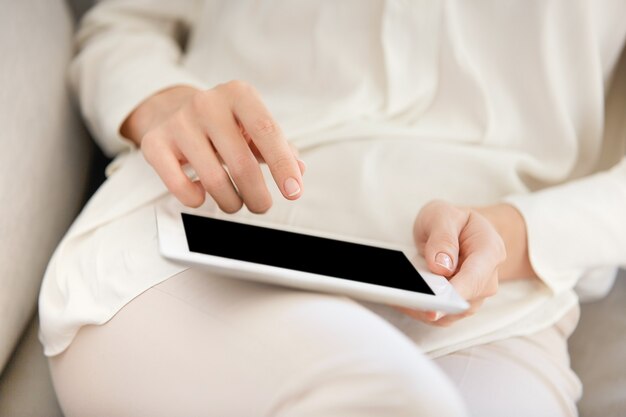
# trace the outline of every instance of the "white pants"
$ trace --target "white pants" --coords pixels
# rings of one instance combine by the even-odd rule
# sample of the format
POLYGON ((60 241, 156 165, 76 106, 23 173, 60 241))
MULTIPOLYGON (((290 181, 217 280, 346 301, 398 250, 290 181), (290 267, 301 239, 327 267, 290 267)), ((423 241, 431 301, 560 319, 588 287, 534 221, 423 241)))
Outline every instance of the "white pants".
POLYGON ((577 415, 575 404, 580 395, 580 384, 569 367, 566 340, 578 320, 578 309, 573 310, 557 324, 534 335, 514 338, 467 349, 433 360, 427 358, 410 339, 393 326, 359 303, 344 297, 312 293, 212 276, 191 268, 150 289, 125 306, 114 318, 104 325, 83 327, 66 352, 50 359, 53 380, 66 417, 179 416, 236 416, 345 417, 378 416, 515 416, 552 417, 577 415))

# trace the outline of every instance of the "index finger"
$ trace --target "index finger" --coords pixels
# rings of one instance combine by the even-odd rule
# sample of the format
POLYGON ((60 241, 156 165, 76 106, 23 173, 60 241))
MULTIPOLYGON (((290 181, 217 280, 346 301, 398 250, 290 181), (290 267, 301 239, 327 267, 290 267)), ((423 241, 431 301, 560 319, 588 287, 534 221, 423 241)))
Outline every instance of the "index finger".
POLYGON ((468 221, 459 238, 460 241, 465 241, 465 247, 462 261, 456 275, 451 278, 450 282, 465 300, 472 300, 484 298, 494 295, 497 290, 498 284, 497 272, 498 268, 506 259, 506 251, 501 237, 486 218, 470 210, 468 221))
POLYGON ((477 251, 466 258, 461 265, 458 273, 450 279, 450 283, 463 299, 470 301, 482 299, 494 295, 497 291, 498 286, 497 263, 492 262, 482 251, 477 251))
POLYGON ((297 159, 278 125, 255 91, 250 87, 239 87, 249 89, 245 93, 236 95, 231 109, 250 137, 268 166, 275 181, 284 197, 293 200, 298 199, 302 192, 302 176, 297 159))

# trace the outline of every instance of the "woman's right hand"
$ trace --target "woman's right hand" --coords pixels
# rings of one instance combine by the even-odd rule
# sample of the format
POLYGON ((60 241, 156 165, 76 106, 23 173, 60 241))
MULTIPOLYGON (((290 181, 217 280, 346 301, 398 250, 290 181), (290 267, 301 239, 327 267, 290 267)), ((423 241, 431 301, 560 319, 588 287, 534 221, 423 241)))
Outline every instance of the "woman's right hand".
POLYGON ((297 151, 287 142, 280 129, 254 88, 241 81, 232 81, 204 91, 185 86, 173 87, 152 96, 139 105, 126 120, 121 129, 122 134, 140 146, 147 161, 155 170, 173 195, 184 204, 191 207, 199 207, 204 201, 207 192, 224 212, 233 213, 239 210, 244 203, 251 212, 264 213, 271 207, 272 200, 258 163, 266 162, 274 179, 285 199, 296 200, 302 193, 302 176, 305 166, 297 157, 297 151), (184 164, 189 164, 195 171, 200 181, 192 182, 183 170, 184 164))

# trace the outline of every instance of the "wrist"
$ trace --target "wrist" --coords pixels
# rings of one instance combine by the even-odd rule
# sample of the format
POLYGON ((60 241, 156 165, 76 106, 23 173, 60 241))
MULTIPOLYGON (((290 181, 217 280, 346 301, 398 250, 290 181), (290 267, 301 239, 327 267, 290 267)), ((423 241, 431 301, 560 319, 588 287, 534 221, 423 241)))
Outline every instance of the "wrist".
POLYGON ((194 94, 198 91, 196 88, 185 86, 174 86, 161 91, 147 98, 136 107, 125 120, 120 129, 121 135, 133 141, 137 146, 141 146, 141 140, 145 134, 167 116, 180 108, 194 94))
POLYGON ((474 209, 489 221, 500 235, 504 242, 507 254, 506 261, 499 267, 499 276, 500 280, 506 280, 524 278, 536 278, 537 276, 531 265, 529 257, 526 224, 522 214, 513 206, 509 204, 503 203, 484 207, 474 209))

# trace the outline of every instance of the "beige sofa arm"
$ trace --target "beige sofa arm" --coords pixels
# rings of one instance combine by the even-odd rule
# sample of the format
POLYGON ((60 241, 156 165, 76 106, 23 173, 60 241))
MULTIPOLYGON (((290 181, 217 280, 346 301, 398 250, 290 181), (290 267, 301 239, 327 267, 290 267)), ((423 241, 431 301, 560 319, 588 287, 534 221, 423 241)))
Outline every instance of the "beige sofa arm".
POLYGON ((0 156, 0 313, 0 371, 4 366, 35 310, 37 295, 45 267, 57 243, 76 214, 82 203, 93 146, 88 138, 76 113, 71 104, 66 87, 66 66, 72 54, 73 18, 64 0, 22 0, 4 3, 0 19, 0 53, 2 57, 0 72, 0 141, 2 148, 0 156))

